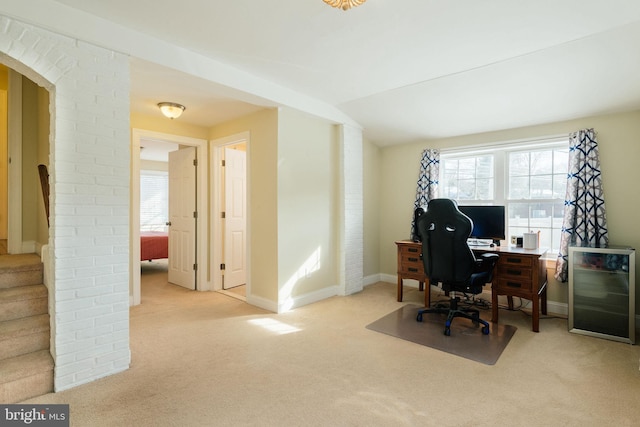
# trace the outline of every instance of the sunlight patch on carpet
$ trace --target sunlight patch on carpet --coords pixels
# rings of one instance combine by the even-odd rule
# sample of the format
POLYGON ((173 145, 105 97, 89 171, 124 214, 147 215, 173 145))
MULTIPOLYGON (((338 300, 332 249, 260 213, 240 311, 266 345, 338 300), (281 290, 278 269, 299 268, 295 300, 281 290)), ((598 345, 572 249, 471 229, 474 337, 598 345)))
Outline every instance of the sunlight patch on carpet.
POLYGON ((252 324, 257 325, 269 331, 280 335, 285 334, 301 331, 301 329, 295 327, 280 321, 274 319, 268 318, 260 318, 256 319, 252 319, 247 321, 252 324))

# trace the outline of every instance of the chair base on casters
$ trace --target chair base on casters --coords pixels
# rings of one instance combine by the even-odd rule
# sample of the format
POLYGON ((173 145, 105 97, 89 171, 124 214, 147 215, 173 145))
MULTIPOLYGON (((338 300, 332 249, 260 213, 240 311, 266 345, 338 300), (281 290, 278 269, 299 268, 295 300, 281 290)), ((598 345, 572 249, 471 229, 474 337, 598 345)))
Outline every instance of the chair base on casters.
POLYGON ((490 332, 489 323, 479 318, 479 310, 471 309, 459 309, 458 306, 459 298, 454 297, 451 298, 449 307, 438 306, 434 308, 426 308, 418 311, 416 319, 418 322, 422 322, 423 314, 428 313, 435 313, 446 314, 448 315, 445 323, 444 335, 449 336, 451 335, 450 325, 455 317, 463 317, 472 320, 473 324, 477 326, 481 324, 483 325, 482 329, 482 333, 487 336, 490 332))

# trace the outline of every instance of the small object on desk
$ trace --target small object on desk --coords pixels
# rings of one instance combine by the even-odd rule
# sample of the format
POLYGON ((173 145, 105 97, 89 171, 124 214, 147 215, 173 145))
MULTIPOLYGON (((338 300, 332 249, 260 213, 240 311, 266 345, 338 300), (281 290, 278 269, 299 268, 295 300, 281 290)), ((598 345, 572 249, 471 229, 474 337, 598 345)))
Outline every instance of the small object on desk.
POLYGON ((530 232, 532 233, 524 233, 523 238, 523 245, 522 245, 524 249, 537 249, 538 245, 538 234, 536 233, 530 232))

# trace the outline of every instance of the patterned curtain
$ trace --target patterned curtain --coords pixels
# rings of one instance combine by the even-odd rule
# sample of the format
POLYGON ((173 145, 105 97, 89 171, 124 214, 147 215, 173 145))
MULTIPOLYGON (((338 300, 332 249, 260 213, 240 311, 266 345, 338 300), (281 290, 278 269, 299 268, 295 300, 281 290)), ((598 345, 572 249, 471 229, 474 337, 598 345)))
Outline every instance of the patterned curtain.
POLYGON ((606 220, 604 199, 596 134, 593 129, 586 129, 570 134, 569 155, 569 168, 560 247, 556 267, 555 278, 563 282, 568 280, 568 249, 570 245, 605 247, 608 243, 608 234, 606 220))
MULTIPOLYGON (((414 205, 414 211, 419 208, 425 208, 429 200, 436 198, 439 175, 440 155, 438 150, 434 149, 425 149, 422 154, 420 173, 417 185, 416 197, 414 205)), ((411 237, 413 240, 416 235, 415 222, 415 215, 411 224, 411 237)))

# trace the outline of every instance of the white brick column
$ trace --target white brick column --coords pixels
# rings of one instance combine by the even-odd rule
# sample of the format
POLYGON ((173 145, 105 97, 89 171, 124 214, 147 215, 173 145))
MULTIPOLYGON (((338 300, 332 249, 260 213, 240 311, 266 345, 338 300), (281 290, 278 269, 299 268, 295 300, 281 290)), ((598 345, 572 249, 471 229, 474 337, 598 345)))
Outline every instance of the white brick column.
POLYGON ((52 353, 55 363, 55 391, 61 391, 127 369, 130 362, 129 335, 129 193, 130 158, 129 113, 129 68, 127 56, 44 30, 0 15, 0 58, 2 62, 49 90, 51 103, 50 163, 51 221, 49 245, 52 276, 48 285, 51 298, 52 353))
POLYGON ((349 295, 361 291, 363 287, 363 258, 364 254, 363 241, 363 153, 362 130, 353 126, 342 125, 341 129, 342 139, 340 149, 340 165, 341 175, 340 182, 341 190, 340 194, 342 207, 341 230, 340 271, 339 291, 341 295, 349 295))

